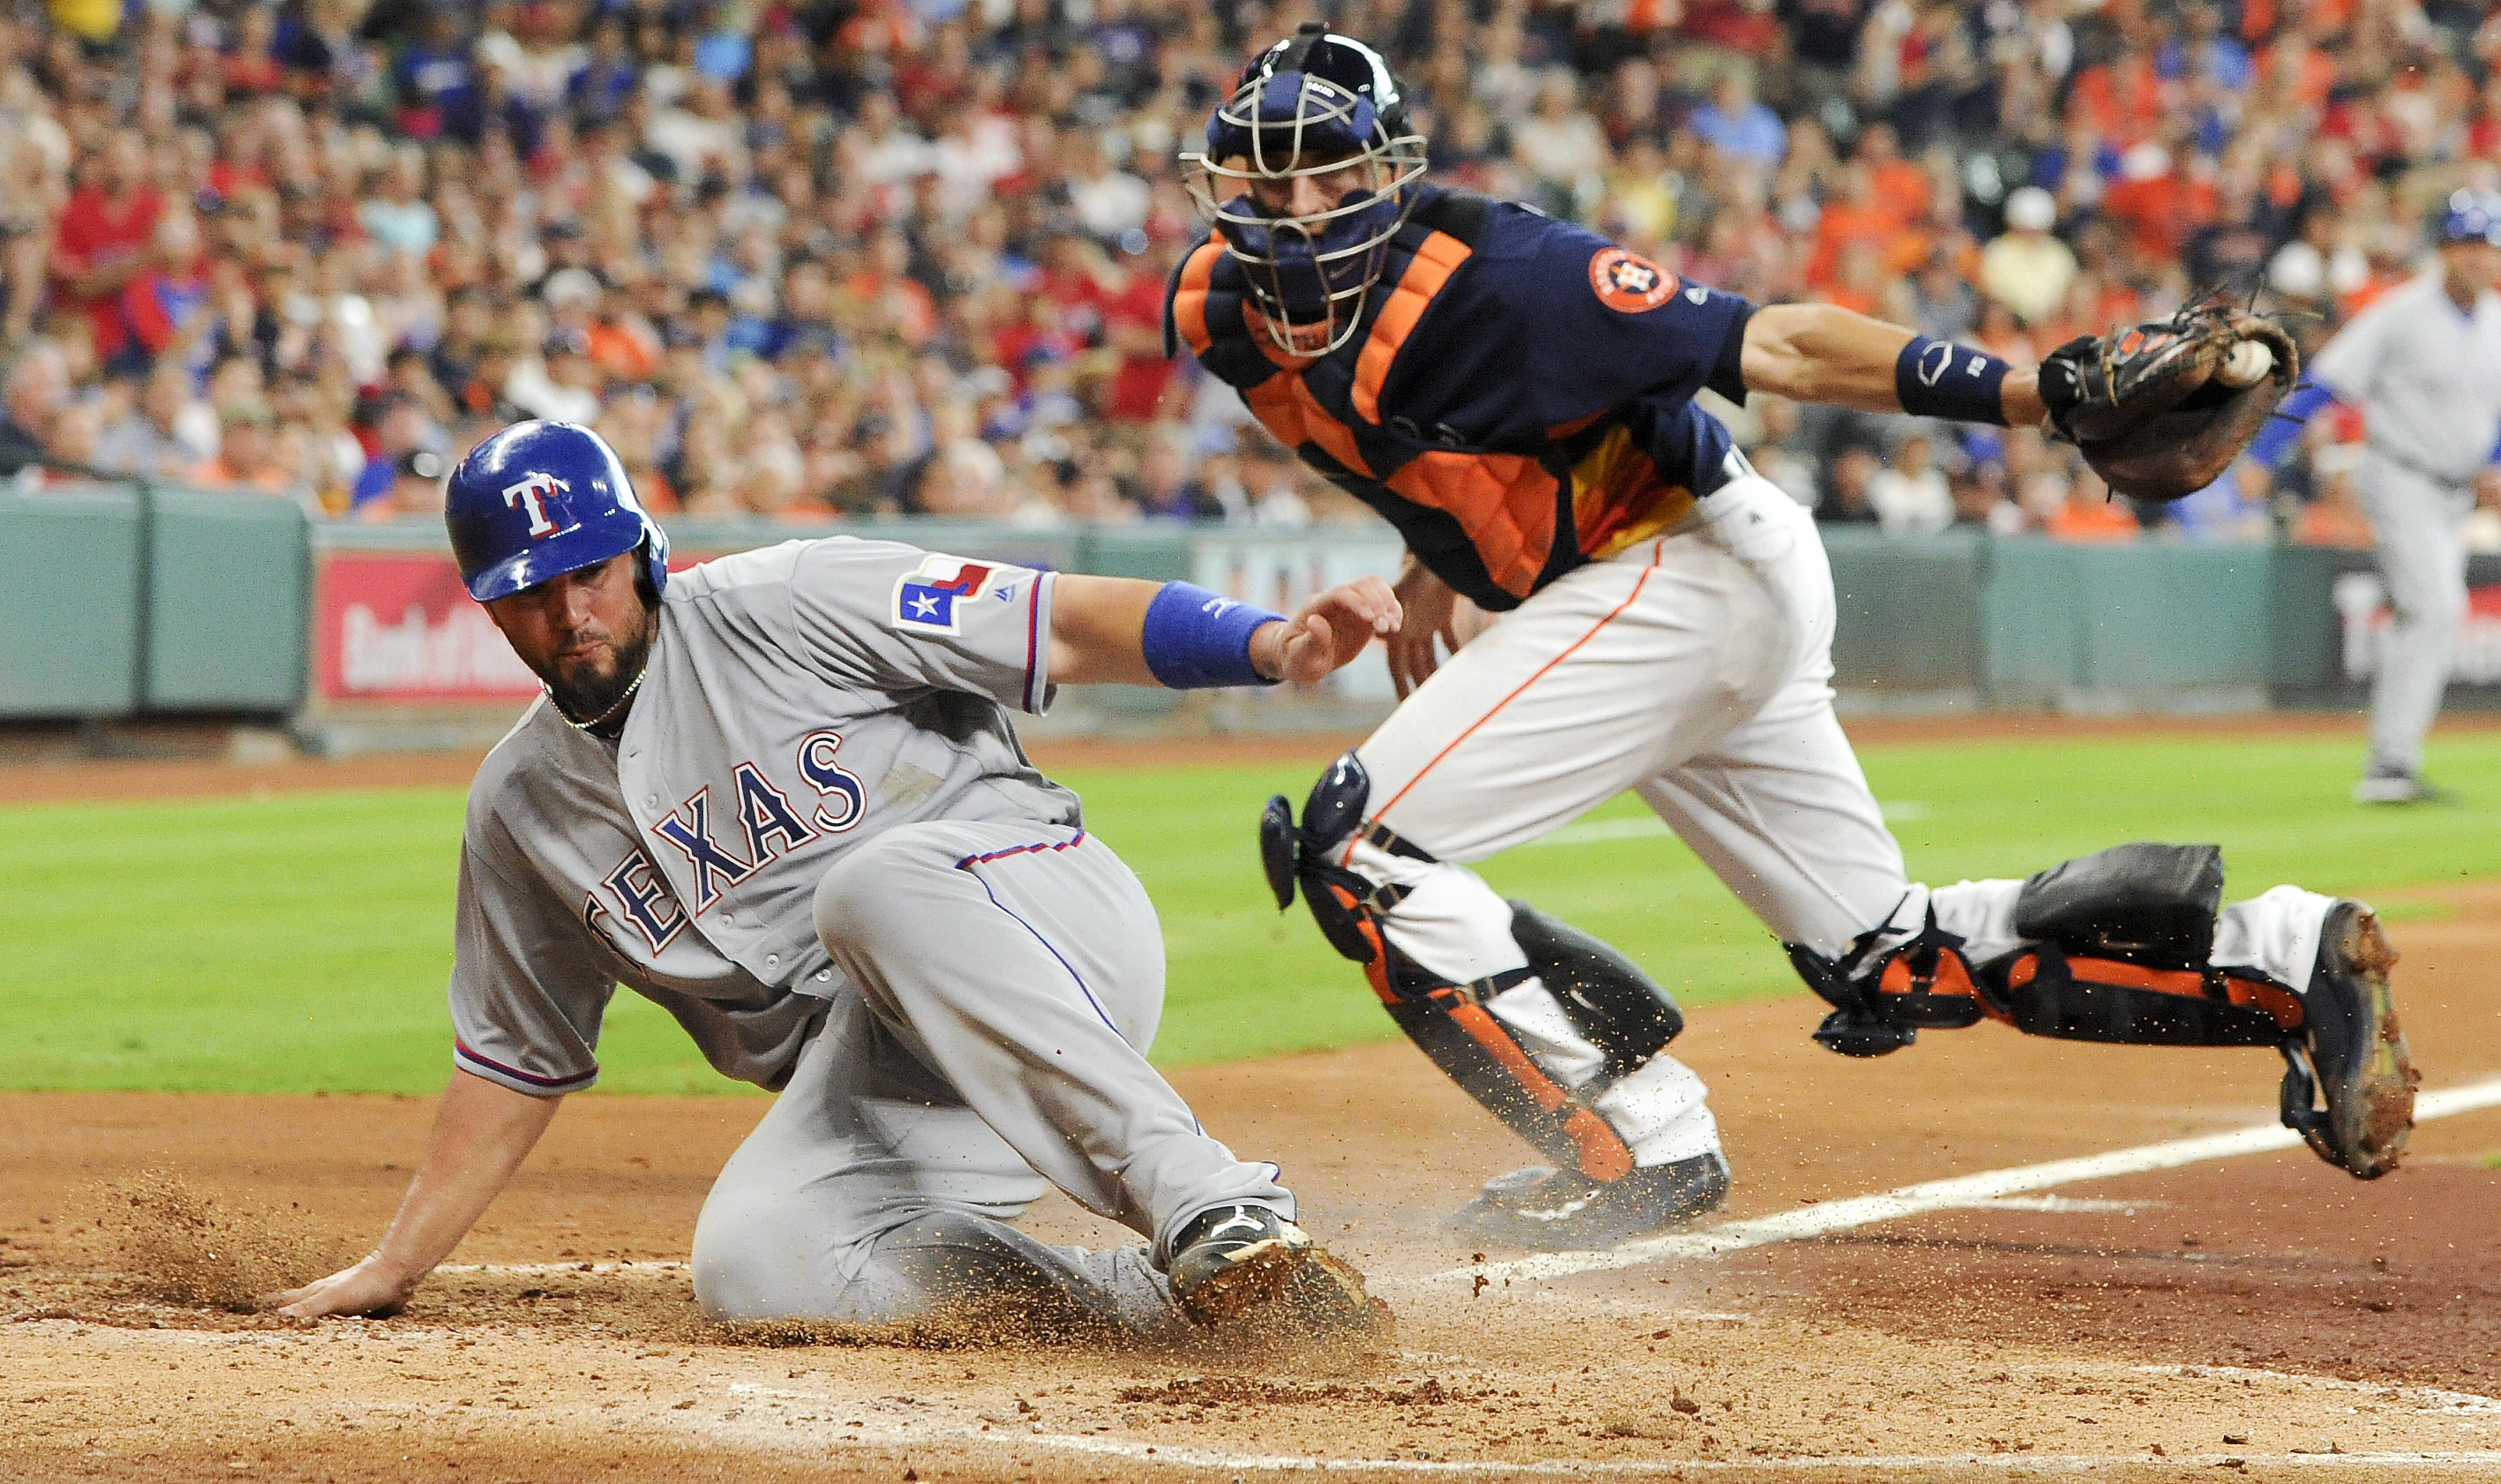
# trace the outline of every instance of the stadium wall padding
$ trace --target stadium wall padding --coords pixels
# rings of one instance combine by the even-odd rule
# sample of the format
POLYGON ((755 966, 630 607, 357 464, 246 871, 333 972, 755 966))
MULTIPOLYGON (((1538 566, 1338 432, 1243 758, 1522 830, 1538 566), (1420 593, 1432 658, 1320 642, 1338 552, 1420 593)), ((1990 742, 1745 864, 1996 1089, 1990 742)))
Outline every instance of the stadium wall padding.
MULTIPOLYGON (((1905 540, 1849 526, 1825 531, 1837 597, 1836 683, 1851 709, 2240 710, 2274 705, 2349 708, 2362 699, 2383 615, 2374 608, 2368 553, 2285 546, 2140 543, 2090 546, 1957 532, 1905 540)), ((113 718, 183 713, 295 714, 311 702, 317 571, 330 552, 392 552, 450 561, 442 533, 428 523, 314 525, 291 501, 84 483, 43 490, 0 490, 0 544, 14 575, 0 589, 0 718, 113 718)), ((1154 523, 1091 530, 891 519, 839 528, 981 559, 1149 578, 1180 577, 1283 610, 1317 586, 1363 572, 1394 572, 1399 548, 1386 531, 1366 527, 1284 530, 1154 523)), ((2497 601, 2479 604, 2451 701, 2463 706, 2501 704, 2501 557, 2478 557, 2473 576, 2497 601)), ((737 522, 684 520, 670 525, 681 553, 709 556, 817 532, 737 522)), ((1188 704, 1173 694, 1123 687, 1090 696, 1103 711, 1150 723, 1188 704)), ((1337 700, 1385 707, 1385 679, 1350 673, 1337 700)))
POLYGON ((286 714, 305 698, 311 524, 292 500, 238 497, 165 486, 88 484, 34 491, 0 491, 0 546, 15 571, 0 590, 0 718, 103 718, 191 713, 286 714))

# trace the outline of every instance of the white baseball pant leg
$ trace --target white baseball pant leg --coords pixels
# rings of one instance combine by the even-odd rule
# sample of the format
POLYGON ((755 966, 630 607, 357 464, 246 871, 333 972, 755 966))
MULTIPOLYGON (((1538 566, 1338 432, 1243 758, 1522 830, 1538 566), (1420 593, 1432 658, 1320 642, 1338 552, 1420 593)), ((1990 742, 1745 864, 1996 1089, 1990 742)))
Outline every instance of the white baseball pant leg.
MULTIPOLYGON (((1381 918, 1385 936, 1429 972, 1460 983, 1526 966, 1503 901, 1466 866, 1551 830, 1632 787, 1780 940, 1836 958, 1880 926, 1917 932, 1932 905, 1944 929, 1966 938, 1976 963, 2021 947, 2011 927, 2019 880, 1964 881, 1933 891, 1908 879, 1902 855, 1831 707, 1831 574, 1810 514, 1765 481, 1749 478, 1713 496, 1710 522, 1566 576, 1467 644, 1356 751, 1373 782, 1367 815, 1438 859, 1422 863, 1357 841, 1346 861, 1369 878, 1410 888, 1381 918)), ((1700 1078, 1664 1051, 1591 1103, 1647 1167, 1716 1149, 1718 1138, 1700 1078)), ((2223 912, 2213 961, 2256 968, 2296 988, 2306 985, 2329 899, 2284 886, 2223 912)), ((1596 1075, 1604 1058, 1533 977, 1487 1003, 1548 1074, 1576 1089, 1596 1075)))
MULTIPOLYGON (((1566 575, 1466 644, 1356 750, 1372 783, 1367 814, 1437 859, 1419 863, 1358 841, 1346 861, 1368 877, 1411 888, 1381 919, 1389 940, 1427 971, 1458 983, 1526 967, 1503 901, 1465 865, 1554 830, 1610 798, 1719 753, 1826 654, 1833 621, 1829 572, 1808 514, 1769 482, 1749 474, 1713 495, 1706 513, 1676 533, 1566 575)), ((1717 1150, 1719 1138, 1699 1077, 1663 1052, 1591 1102, 1645 1167, 1717 1150)), ((1551 1078, 1579 1089, 1598 1074, 1604 1057, 1533 976, 1486 1005, 1551 1078)), ((1899 898, 1902 865, 1836 725, 1829 755, 1811 758, 1845 769, 1855 790, 1835 789, 1824 811, 1845 813, 1854 797, 1866 812, 1842 859, 1872 856, 1891 894, 1845 878, 1832 887, 1850 901, 1826 912, 1878 921, 1899 898)), ((1836 870, 1809 874, 1829 883, 1836 870)))
POLYGON ((2374 454, 2366 454, 2359 483, 2375 538, 2377 561, 2394 612, 2373 685, 2370 719, 2371 768, 2409 774, 2418 771, 2423 741, 2438 713, 2468 602, 2463 526, 2474 501, 2470 491, 2447 488, 2374 454))

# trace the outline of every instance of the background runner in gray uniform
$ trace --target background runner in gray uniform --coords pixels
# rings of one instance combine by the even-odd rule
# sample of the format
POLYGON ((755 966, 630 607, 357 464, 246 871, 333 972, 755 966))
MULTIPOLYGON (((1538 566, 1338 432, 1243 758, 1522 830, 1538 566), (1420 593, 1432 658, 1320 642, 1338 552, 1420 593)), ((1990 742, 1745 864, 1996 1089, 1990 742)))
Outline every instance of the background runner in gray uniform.
MULTIPOLYGON (((1078 799, 1027 762, 1007 715, 1049 704, 1055 659, 1087 678, 1147 679, 1136 625, 1155 586, 963 561, 900 544, 840 538, 775 546, 665 576, 646 660, 600 727, 566 714, 561 677, 484 763, 468 798, 450 995, 457 1067, 426 1163, 382 1248, 360 1265, 281 1299, 303 1314, 394 1308, 465 1230, 547 1123, 558 1096, 593 1085, 601 1017, 619 982, 669 1009, 719 1072, 784 1093, 718 1177, 693 1236, 695 1295, 709 1316, 898 1323, 996 1306, 1149 1333, 1175 1322, 1175 1293, 1161 1271, 1198 1217, 1243 1207, 1305 1244, 1275 1165, 1242 1161, 1209 1136, 1146 1059, 1161 1009, 1165 970, 1155 910, 1130 870, 1083 825, 1078 799), (1110 1253, 1046 1246, 1007 1226, 1048 1184, 1153 1241, 1110 1253), (502 1117, 516 1138, 478 1138, 502 1117)), ((1385 585, 1370 580, 1321 596, 1280 634, 1305 636, 1296 677, 1336 667, 1397 614, 1385 585)), ((509 610, 603 578, 655 588, 631 550, 489 606, 525 659, 533 657, 509 610)), ((596 647, 593 626, 567 619, 559 657, 596 647)), ((650 613, 619 584, 623 613, 650 613)))
MULTIPOLYGON (((2306 370, 2310 385, 2284 404, 2287 418, 2305 416, 2331 398, 2361 410, 2369 431, 2356 483, 2374 530, 2377 558, 2394 618, 2373 683, 2369 760, 2354 796, 2364 803, 2413 803, 2434 793, 2419 777, 2422 742, 2438 712, 2467 603, 2463 524, 2501 442, 2501 198, 2460 190, 2451 201, 2441 225, 2440 262, 2434 269, 2370 304, 2315 354, 2306 370)), ((2293 443, 2291 422, 2280 422, 2252 446, 2252 456, 2275 463, 2293 443)))

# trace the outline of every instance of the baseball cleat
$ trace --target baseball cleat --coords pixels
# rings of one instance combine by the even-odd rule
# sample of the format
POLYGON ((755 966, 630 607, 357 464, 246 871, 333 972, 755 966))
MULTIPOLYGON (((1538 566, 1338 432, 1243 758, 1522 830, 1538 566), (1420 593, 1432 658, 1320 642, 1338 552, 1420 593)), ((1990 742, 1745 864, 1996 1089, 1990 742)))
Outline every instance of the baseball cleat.
POLYGON ((1386 1308, 1367 1295, 1359 1271, 1315 1244, 1308 1234, 1265 1205, 1235 1204, 1214 1207, 1189 1221, 1176 1236, 1168 1274, 1179 1308, 1191 1323, 1205 1327, 1239 1320, 1278 1321, 1306 1336, 1378 1330, 1385 1322, 1386 1308))
POLYGON ((2459 802, 2454 794, 2423 779, 2410 771, 2375 767, 2353 785, 2352 796, 2356 803, 2368 805, 2451 804, 2459 802))
POLYGON ((1457 1212, 1452 1223, 1464 1232, 1517 1246, 1547 1250, 1598 1248, 1657 1234, 1720 1207, 1729 1189, 1730 1173, 1723 1156, 1717 1150, 1687 1159, 1637 1170, 1613 1181, 1600 1182, 1575 1171, 1534 1166, 1488 1180, 1481 1196, 1457 1212))
POLYGON ((2317 963, 2303 997, 2306 1021, 2301 1040, 2284 1043, 2288 1068, 2283 1087, 2282 1121, 2299 1132, 2320 1157, 2362 1179, 2375 1178, 2397 1167, 2411 1131, 2418 1077, 2393 1007, 2388 972, 2398 959, 2373 913, 2357 902, 2340 901, 2325 915, 2317 963), (2314 1086, 2324 1099, 2324 1110, 2312 1107, 2314 1086))

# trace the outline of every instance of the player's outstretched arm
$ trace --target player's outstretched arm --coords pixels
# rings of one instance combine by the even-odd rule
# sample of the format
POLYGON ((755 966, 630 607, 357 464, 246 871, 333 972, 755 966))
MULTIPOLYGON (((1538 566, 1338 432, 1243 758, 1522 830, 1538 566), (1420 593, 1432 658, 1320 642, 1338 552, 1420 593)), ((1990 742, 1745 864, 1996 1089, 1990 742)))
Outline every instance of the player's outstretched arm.
POLYGON ((1993 400, 1981 393, 1970 406, 1952 407, 1963 370, 1950 351, 1941 353, 1933 375, 1921 381, 1924 364, 1904 370, 1904 352, 1918 336, 1912 330, 1830 305, 1795 304, 1767 306, 1752 313, 1744 330, 1740 373, 1747 389, 1871 412, 1908 412, 2020 427, 2039 425, 2049 412, 2038 390, 2038 374, 2030 369, 2005 369, 1993 400), (1905 407, 1904 386, 1915 387, 1923 401, 1950 404, 1905 407))
POLYGON ((1389 636, 1400 627, 1400 602, 1381 578, 1368 577, 1316 594, 1288 618, 1245 605, 1186 584, 1064 574, 1056 578, 1050 608, 1050 677, 1054 683, 1160 684, 1175 688, 1287 681, 1311 684, 1351 661, 1375 636, 1389 636))
POLYGON ((502 1188, 547 1128, 562 1098, 525 1095, 456 1070, 441 1100, 425 1155, 378 1249, 350 1267, 302 1287, 264 1297, 262 1306, 298 1319, 337 1315, 386 1315, 400 1311, 424 1275, 447 1256, 502 1188))

